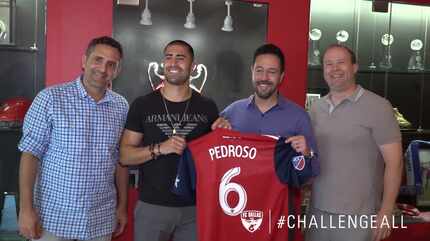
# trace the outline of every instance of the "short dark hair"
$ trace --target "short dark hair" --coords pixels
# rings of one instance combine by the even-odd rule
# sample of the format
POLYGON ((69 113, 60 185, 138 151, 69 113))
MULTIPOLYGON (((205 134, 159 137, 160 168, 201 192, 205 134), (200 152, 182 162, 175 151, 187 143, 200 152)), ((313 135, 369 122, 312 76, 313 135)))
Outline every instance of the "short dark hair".
POLYGON ((265 44, 256 49, 256 50, 254 53, 253 61, 253 65, 254 65, 257 57, 264 54, 271 54, 276 56, 277 57, 278 57, 280 63, 280 67, 281 73, 283 73, 285 68, 285 58, 283 53, 281 49, 275 45, 273 44, 265 44))
POLYGON ((117 41, 111 37, 107 36, 103 36, 99 37, 92 39, 88 45, 85 53, 88 58, 93 51, 96 46, 97 45, 107 45, 118 50, 121 60, 123 56, 123 52, 121 44, 117 41))
POLYGON ((185 41, 183 40, 174 40, 170 42, 165 46, 165 47, 163 51, 164 53, 168 47, 172 45, 180 45, 187 48, 192 60, 194 60, 194 51, 191 45, 185 41))
POLYGON ((345 50, 349 53, 351 62, 352 64, 356 64, 357 62, 356 54, 348 47, 344 45, 336 43, 330 45, 326 48, 322 57, 323 60, 327 51, 333 48, 340 48, 345 50))

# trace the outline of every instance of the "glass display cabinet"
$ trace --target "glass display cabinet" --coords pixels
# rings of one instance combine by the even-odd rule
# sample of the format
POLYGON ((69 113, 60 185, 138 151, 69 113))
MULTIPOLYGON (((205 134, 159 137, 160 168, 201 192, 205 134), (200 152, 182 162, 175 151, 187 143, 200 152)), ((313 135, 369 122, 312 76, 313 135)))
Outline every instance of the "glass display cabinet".
MULTIPOLYGON (((334 43, 346 45, 356 53, 359 66, 356 80, 358 84, 388 99, 394 107, 394 112, 402 132, 403 145, 404 151, 412 140, 430 140, 430 102, 425 100, 430 96, 430 76, 429 49, 430 10, 429 6, 394 3, 388 3, 388 12, 375 12, 372 8, 373 2, 368 0, 312 0, 309 31, 307 109, 317 97, 328 94, 328 87, 323 79, 322 66, 322 58, 325 48, 334 43)), ((430 185, 425 185, 422 194, 418 196, 417 203, 430 203, 430 185)), ((429 172, 427 171, 423 174, 423 180, 429 180, 429 172)), ((426 170, 424 165, 429 156, 423 158, 422 170, 426 170)))
POLYGON ((405 130, 422 130, 430 128, 430 111, 430 105, 425 102, 426 94, 430 92, 430 88, 426 80, 430 72, 428 45, 428 38, 430 7, 395 3, 388 3, 388 12, 372 12, 372 1, 360 0, 312 0, 309 33, 308 70, 308 93, 324 95, 328 92, 328 88, 324 82, 322 75, 321 58, 325 48, 329 45, 335 43, 343 44, 354 50, 357 55, 359 66, 359 72, 357 76, 357 82, 364 87, 388 99, 394 106, 401 127, 405 130))

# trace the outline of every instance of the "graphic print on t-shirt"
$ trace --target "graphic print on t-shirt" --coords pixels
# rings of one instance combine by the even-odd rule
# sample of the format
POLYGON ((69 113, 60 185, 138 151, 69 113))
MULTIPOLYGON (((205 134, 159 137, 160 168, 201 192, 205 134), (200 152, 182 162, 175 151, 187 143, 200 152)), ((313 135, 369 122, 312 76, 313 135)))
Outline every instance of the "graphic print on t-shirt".
POLYGON ((191 113, 193 114, 187 114, 183 115, 179 114, 170 114, 169 116, 166 114, 153 114, 146 117, 145 123, 157 126, 165 136, 173 136, 173 129, 175 129, 176 134, 182 136, 186 136, 194 130, 198 125, 198 123, 208 123, 209 121, 207 115, 203 114, 191 113))

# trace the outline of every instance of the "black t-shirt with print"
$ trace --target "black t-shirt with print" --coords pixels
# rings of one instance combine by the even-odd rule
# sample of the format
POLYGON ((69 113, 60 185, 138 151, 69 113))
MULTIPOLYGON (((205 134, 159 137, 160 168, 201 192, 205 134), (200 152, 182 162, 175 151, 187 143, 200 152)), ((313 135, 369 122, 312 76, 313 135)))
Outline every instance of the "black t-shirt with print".
MULTIPOLYGON (((211 130, 211 124, 215 121, 218 116, 218 109, 215 103, 210 99, 201 95, 197 92, 193 90, 191 99, 189 101, 186 113, 184 114, 188 101, 180 102, 171 102, 166 99, 166 104, 172 124, 167 117, 167 113, 160 91, 158 90, 147 95, 137 98, 130 107, 125 128, 132 131, 143 133, 143 141, 142 146, 147 146, 153 143, 159 143, 165 141, 173 133, 172 122, 175 126, 176 134, 185 136, 187 142, 197 138, 207 133, 211 130)), ((157 159, 148 161, 139 167, 139 200, 153 204, 167 206, 189 206, 195 204, 184 200, 171 192, 175 179, 179 155, 175 154, 161 155, 157 159)))

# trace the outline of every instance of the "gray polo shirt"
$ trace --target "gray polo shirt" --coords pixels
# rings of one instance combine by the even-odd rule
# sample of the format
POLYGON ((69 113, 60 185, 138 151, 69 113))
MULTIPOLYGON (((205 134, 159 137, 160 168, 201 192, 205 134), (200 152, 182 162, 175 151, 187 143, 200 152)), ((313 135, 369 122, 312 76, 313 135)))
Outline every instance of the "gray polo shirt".
POLYGON ((313 207, 327 212, 349 214, 364 214, 375 213, 379 208, 382 197, 384 168, 384 162, 379 147, 382 145, 401 141, 401 136, 398 124, 394 116, 391 104, 385 99, 359 86, 354 93, 336 106, 330 101, 329 94, 313 104, 311 110, 311 118, 319 151, 320 167, 320 174, 313 183, 312 202, 313 207))

